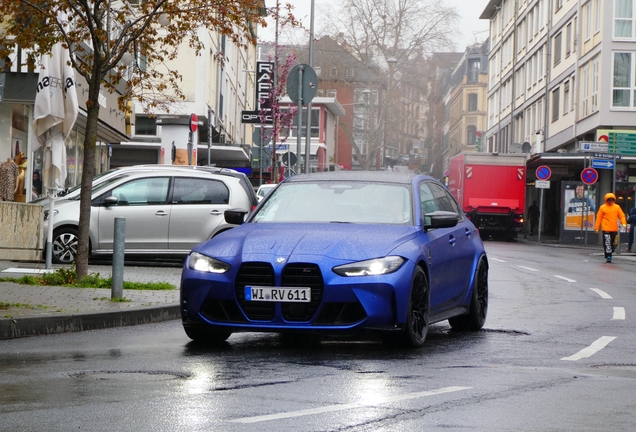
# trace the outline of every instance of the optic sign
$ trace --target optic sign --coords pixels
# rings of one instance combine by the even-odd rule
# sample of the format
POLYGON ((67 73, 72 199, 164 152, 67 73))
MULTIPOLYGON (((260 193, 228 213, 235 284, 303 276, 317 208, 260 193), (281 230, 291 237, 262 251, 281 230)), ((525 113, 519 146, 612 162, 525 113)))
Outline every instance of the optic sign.
POLYGON ((586 184, 590 185, 595 183, 598 179, 598 172, 593 168, 585 168, 581 173, 581 180, 586 184))
POLYGON ((261 111, 271 111, 272 104, 271 91, 273 89, 274 77, 274 62, 257 62, 256 79, 256 99, 257 109, 250 111, 242 111, 242 123, 261 124, 273 124, 273 116, 266 114, 262 122, 261 119, 261 111))
POLYGON ((551 176, 551 169, 547 166, 543 165, 543 166, 538 167, 536 171, 536 175, 537 179, 542 180, 548 180, 551 176))

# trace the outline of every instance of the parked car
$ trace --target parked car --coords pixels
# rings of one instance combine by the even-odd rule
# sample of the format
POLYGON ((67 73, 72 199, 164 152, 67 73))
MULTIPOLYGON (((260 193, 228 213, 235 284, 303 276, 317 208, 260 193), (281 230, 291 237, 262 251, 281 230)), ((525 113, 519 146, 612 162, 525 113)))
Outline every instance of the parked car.
POLYGON ((275 184, 264 184, 260 185, 256 192, 257 199, 260 201, 268 194, 278 185, 275 184))
MULTIPOLYGON (((117 167, 96 175, 93 180, 93 187, 101 182, 120 175, 127 172, 152 171, 162 171, 174 169, 181 170, 190 170, 201 171, 236 177, 240 179, 241 186, 244 188, 246 193, 250 196, 254 206, 259 202, 249 180, 245 174, 238 171, 227 168, 201 166, 179 165, 150 164, 117 167)), ((69 189, 63 189, 59 190, 56 199, 71 199, 80 195, 81 191, 81 183, 69 189)), ((48 197, 41 197, 31 202, 45 205, 48 201, 48 197)))
POLYGON ((235 331, 278 332, 301 338, 315 334, 336 335, 368 331, 381 332, 388 341, 400 341, 408 346, 419 347, 424 344, 429 324, 445 320, 456 330, 478 330, 485 324, 488 305, 488 259, 478 232, 442 184, 430 177, 411 173, 338 171, 293 176, 279 185, 244 222, 247 211, 231 209, 225 212, 226 222, 241 225, 193 248, 184 264, 181 283, 181 314, 184 331, 192 340, 217 342, 225 340, 235 331))
MULTIPOLYGON (((246 189, 243 183, 247 180, 243 174, 238 175, 201 170, 168 168, 164 169, 136 169, 124 170, 93 185, 90 226, 90 252, 92 256, 113 254, 114 222, 116 217, 125 217, 125 255, 178 256, 185 257, 194 246, 234 226, 223 219, 223 212, 230 208, 239 208, 249 213, 255 205, 256 199, 251 185, 246 189)), ((76 259, 80 205, 80 195, 56 201, 53 218, 45 211, 44 233, 48 228, 48 223, 53 223, 52 260, 56 263, 71 263, 76 259)))

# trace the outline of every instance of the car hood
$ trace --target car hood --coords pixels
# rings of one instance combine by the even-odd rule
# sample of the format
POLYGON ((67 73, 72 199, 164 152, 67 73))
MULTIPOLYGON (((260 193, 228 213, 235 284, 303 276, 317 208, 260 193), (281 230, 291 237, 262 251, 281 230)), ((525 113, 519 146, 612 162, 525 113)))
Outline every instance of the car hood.
POLYGON ((316 260, 315 256, 327 257, 337 260, 353 261, 385 256, 397 247, 417 235, 417 228, 413 226, 384 225, 336 224, 296 224, 274 223, 248 223, 225 232, 208 241, 197 246, 193 249, 206 255, 229 261, 240 257, 242 261, 270 261, 275 258, 284 257, 289 261, 316 260))

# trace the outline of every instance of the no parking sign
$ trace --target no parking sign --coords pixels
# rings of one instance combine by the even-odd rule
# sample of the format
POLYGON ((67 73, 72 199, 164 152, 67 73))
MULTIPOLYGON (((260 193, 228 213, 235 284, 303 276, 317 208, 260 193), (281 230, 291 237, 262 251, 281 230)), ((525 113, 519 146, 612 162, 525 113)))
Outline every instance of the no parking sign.
POLYGON ((581 173, 581 179, 585 184, 590 185, 595 183, 598 179, 598 172, 593 168, 585 168, 581 173))

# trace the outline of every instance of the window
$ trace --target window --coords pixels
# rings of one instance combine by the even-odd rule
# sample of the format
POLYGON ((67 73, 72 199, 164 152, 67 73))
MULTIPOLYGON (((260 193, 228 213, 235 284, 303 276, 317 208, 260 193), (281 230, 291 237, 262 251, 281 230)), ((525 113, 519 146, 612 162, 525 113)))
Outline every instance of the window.
POLYGON ((582 106, 581 115, 584 117, 589 114, 589 80, 590 68, 589 63, 582 68, 581 81, 581 96, 582 106))
POLYGON ((585 19, 583 33, 584 31, 584 40, 588 41, 591 37, 592 29, 592 8, 591 1, 589 1, 586 5, 582 6, 584 7, 584 15, 585 19))
POLYGON ((595 59, 592 63, 592 82, 591 105, 591 112, 595 112, 598 111, 598 104, 599 82, 599 60, 595 59))
POLYGON ((557 11, 561 8, 563 7, 563 0, 555 0, 555 8, 557 11))
POLYGON ((563 108, 563 113, 564 115, 568 113, 569 112, 570 94, 570 84, 569 80, 564 83, 564 87, 563 108))
POLYGON ((475 125, 469 125, 467 128, 467 145, 470 146, 475 146, 476 144, 476 135, 477 129, 475 125))
POLYGON ((135 135, 156 136, 157 132, 156 117, 151 116, 147 115, 135 115, 135 135))
POLYGON ((557 87, 552 93, 552 120, 553 122, 559 119, 559 115, 560 92, 560 87, 557 87))
POLYGON ((355 69, 353 68, 346 68, 345 71, 345 77, 349 77, 350 78, 355 76, 355 69))
POLYGON ((613 81, 612 106, 615 107, 629 107, 632 105, 630 101, 631 94, 634 86, 631 78, 633 74, 632 69, 632 53, 614 53, 613 81))
POLYGON ((468 63, 468 82, 471 83, 478 82, 481 65, 480 64, 480 60, 478 59, 471 59, 468 63))
MULTIPOLYGON (((320 108, 312 108, 311 117, 311 137, 319 137, 320 127, 320 108)), ((292 125, 290 126, 291 130, 285 130, 281 132, 281 136, 293 137, 298 138, 297 129, 297 120, 295 116, 292 125), (289 135, 285 134, 289 133, 289 135)), ((306 110, 302 110, 301 137, 306 137, 307 115, 306 110)))
POLYGON ((594 21, 594 32, 595 34, 599 32, 600 31, 601 19, 601 12, 602 14, 601 5, 601 1, 603 0, 594 0, 595 4, 594 21))
POLYGON ((478 109, 478 95, 476 94, 469 94, 468 97, 468 111, 477 111, 478 109))
POLYGON ((336 67, 332 67, 330 70, 330 76, 333 77, 337 76, 338 75, 338 71, 336 67))
POLYGON ((177 177, 173 180, 175 181, 172 202, 175 204, 229 204, 229 189, 222 181, 193 178, 185 178, 177 177))
POLYGON ((435 199, 438 208, 442 211, 447 211, 456 213, 461 216, 461 213, 454 199, 450 196, 449 192, 439 185, 434 183, 430 183, 429 186, 432 193, 435 199))
POLYGON ((317 76, 321 76, 321 67, 319 66, 315 66, 314 69, 316 73, 317 76))
POLYGON ((166 202, 169 182, 169 178, 165 177, 155 177, 149 178, 134 180, 117 187, 110 192, 110 196, 114 196, 119 200, 117 205, 129 205, 134 206, 160 204, 165 204, 166 202))
POLYGON ((634 22, 633 9, 633 0, 615 0, 614 36, 618 38, 633 38, 633 26, 634 22))
POLYGON ((572 37, 572 23, 569 23, 566 28, 566 58, 570 56, 571 51, 572 37))
POLYGON ((562 41, 562 32, 560 32, 555 36, 554 41, 554 66, 555 66, 560 63, 561 59, 562 41))

